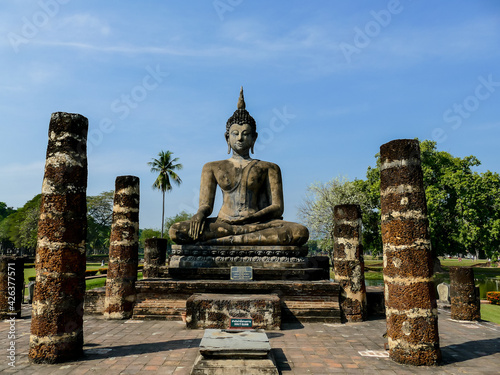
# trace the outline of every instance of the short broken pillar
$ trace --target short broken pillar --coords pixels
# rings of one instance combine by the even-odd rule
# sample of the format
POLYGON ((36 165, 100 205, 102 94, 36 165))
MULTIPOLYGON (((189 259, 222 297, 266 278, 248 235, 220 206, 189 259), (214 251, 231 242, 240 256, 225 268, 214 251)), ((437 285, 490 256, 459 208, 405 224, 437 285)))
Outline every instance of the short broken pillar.
POLYGON ((449 267, 449 273, 450 277, 451 319, 467 321, 476 321, 480 319, 480 297, 475 286, 474 275, 473 269, 470 267, 449 267))
POLYGON ((135 283, 137 279, 138 259, 139 206, 139 178, 134 176, 120 176, 116 178, 115 187, 113 212, 112 225, 110 239, 109 262, 107 274, 104 317, 108 319, 127 319, 131 317, 136 298, 135 283))
POLYGON ((348 204, 334 206, 334 259, 335 281, 339 282, 341 289, 341 311, 344 318, 350 322, 358 322, 366 319, 367 309, 366 289, 364 275, 364 263, 362 246, 361 241, 361 211, 359 205, 348 204))
POLYGON ((16 256, 0 256, 0 319, 8 319, 13 317, 17 318, 21 318, 21 307, 23 295, 24 283, 24 258, 16 256))
POLYGON ((145 240, 144 257, 143 279, 153 278, 157 278, 161 276, 161 269, 165 266, 166 260, 167 245, 168 241, 167 239, 159 238, 150 238, 145 240))
POLYGON ((380 149, 381 167, 381 224, 384 258, 384 274, 387 334, 391 359, 402 364, 417 365, 435 365, 442 359, 439 343, 435 289, 432 281, 433 267, 430 238, 428 225, 426 201, 420 158, 419 140, 402 139, 383 144, 380 149))
POLYGON ((33 303, 29 357, 33 363, 54 363, 78 358, 83 352, 83 307, 85 291, 85 276, 86 260, 85 251, 87 227, 86 213, 87 163, 86 148, 88 120, 82 115, 59 112, 52 114, 49 129, 49 136, 41 202, 36 255, 36 281, 33 303))

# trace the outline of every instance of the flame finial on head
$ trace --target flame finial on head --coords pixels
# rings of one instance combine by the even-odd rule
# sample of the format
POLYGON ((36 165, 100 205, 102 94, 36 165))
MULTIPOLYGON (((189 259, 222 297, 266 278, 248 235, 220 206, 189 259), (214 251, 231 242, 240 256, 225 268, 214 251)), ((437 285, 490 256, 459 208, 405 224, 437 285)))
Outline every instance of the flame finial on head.
POLYGON ((237 109, 243 109, 243 111, 246 107, 244 99, 243 89, 242 85, 240 89, 240 94, 237 105, 237 109))

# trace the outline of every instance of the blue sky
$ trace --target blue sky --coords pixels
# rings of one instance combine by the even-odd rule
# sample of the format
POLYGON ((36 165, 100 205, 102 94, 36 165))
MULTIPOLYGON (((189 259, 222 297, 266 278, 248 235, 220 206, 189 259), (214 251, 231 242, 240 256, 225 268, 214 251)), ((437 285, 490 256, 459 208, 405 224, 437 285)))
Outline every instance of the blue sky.
POLYGON ((226 158, 225 123, 235 109, 240 86, 244 86, 247 109, 257 121, 259 137, 255 158, 276 162, 282 168, 285 198, 285 219, 294 221, 308 186, 315 181, 325 182, 335 177, 364 178, 367 167, 374 164, 380 145, 397 138, 435 139, 439 148, 456 156, 476 155, 482 163, 480 170, 500 171, 500 2, 493 0, 461 1, 267 1, 245 0, 169 1, 19 0, 0 3, 0 130, 0 200, 17 209, 41 191, 50 114, 57 111, 79 113, 89 118, 89 196, 113 189, 116 175, 133 175, 141 177, 141 228, 161 226, 161 193, 150 188, 155 178, 146 164, 162 150, 171 150, 185 167, 180 173, 183 183, 167 195, 166 216, 171 216, 182 210, 195 213, 201 170, 204 162, 226 158))

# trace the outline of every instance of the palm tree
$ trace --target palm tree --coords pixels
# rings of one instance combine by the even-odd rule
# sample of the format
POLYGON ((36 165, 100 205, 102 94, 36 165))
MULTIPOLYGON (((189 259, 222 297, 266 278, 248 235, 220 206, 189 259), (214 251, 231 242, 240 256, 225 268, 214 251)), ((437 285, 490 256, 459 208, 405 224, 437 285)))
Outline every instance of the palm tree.
POLYGON ((172 186, 171 181, 178 185, 181 185, 182 181, 175 171, 183 168, 182 164, 176 164, 178 158, 172 159, 172 152, 168 151, 164 152, 160 151, 158 155, 158 159, 154 159, 147 164, 151 167, 151 172, 159 174, 152 187, 155 189, 161 190, 163 194, 162 215, 161 237, 163 238, 164 226, 165 195, 165 192, 172 190, 172 186))

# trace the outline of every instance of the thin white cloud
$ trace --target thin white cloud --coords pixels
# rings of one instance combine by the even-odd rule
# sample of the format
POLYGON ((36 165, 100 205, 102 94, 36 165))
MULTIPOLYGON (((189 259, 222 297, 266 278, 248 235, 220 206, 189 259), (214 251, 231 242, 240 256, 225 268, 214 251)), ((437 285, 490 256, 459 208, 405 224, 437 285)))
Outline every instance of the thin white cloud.
POLYGON ((63 18, 59 24, 58 31, 64 31, 80 35, 81 35, 83 30, 87 36, 90 33, 94 33, 99 34, 103 36, 107 36, 111 33, 111 28, 107 22, 100 19, 87 13, 79 13, 63 18))

